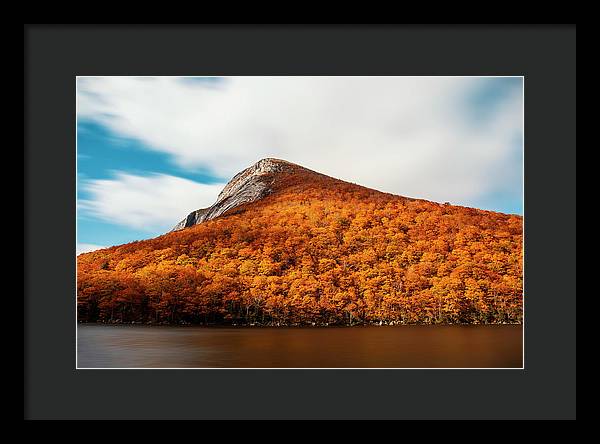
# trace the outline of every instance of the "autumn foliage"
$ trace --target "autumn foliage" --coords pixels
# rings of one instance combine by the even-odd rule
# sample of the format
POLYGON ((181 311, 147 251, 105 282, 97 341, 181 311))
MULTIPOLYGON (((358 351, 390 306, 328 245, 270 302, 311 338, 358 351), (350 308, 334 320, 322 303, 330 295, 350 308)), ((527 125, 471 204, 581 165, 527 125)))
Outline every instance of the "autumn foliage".
POLYGON ((135 242, 81 255, 77 259, 78 319, 83 322, 112 322, 287 325, 381 323, 522 323, 522 217, 401 197, 380 192, 304 170, 278 177, 274 193, 261 200, 232 210, 217 219, 149 240, 135 242))

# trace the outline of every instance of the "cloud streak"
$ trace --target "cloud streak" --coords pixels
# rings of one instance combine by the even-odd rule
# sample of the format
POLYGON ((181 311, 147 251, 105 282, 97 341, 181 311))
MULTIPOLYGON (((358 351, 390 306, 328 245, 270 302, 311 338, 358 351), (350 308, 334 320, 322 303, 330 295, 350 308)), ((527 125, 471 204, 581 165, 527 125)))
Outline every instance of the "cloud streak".
POLYGON ((218 194, 222 188, 224 184, 200 184, 190 180, 163 174, 157 174, 147 177, 117 172, 114 179, 106 179, 88 180, 84 182, 83 187, 90 197, 79 201, 79 210, 82 215, 92 216, 104 221, 135 228, 148 233, 169 230, 193 209, 210 206, 215 201, 218 194))

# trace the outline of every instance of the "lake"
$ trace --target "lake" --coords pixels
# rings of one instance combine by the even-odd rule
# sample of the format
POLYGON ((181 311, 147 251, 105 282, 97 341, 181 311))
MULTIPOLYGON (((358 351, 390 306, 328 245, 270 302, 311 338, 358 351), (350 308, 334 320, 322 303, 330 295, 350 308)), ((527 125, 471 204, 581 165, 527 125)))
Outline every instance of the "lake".
POLYGON ((433 325, 289 328, 273 327, 194 327, 78 324, 78 368, 335 368, 522 368, 522 325, 457 325, 449 326, 433 325))

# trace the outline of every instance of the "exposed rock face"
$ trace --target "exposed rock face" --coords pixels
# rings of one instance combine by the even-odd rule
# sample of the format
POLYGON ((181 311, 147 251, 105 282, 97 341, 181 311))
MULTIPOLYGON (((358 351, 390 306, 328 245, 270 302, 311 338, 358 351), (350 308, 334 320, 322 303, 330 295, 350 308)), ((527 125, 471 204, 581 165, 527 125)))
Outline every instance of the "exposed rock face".
POLYGON ((290 172, 296 168, 303 168, 296 165, 282 160, 270 158, 266 158, 257 162, 253 165, 234 176, 223 189, 219 195, 216 202, 211 207, 197 210, 191 213, 171 230, 176 231, 205 221, 214 219, 229 210, 238 206, 261 199, 268 195, 273 191, 273 187, 278 173, 290 172))

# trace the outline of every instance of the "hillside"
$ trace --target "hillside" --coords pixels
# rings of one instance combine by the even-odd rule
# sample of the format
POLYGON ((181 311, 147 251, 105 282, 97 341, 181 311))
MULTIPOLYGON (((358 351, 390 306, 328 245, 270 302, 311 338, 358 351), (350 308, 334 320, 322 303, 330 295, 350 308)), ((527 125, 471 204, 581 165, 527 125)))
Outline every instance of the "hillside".
POLYGON ((78 317, 81 322, 117 322, 288 325, 379 323, 521 323, 522 316, 522 217, 396 196, 338 180, 281 160, 265 159, 236 175, 223 191, 214 206, 192 212, 169 233, 158 237, 80 255, 77 259, 77 283, 78 317))

